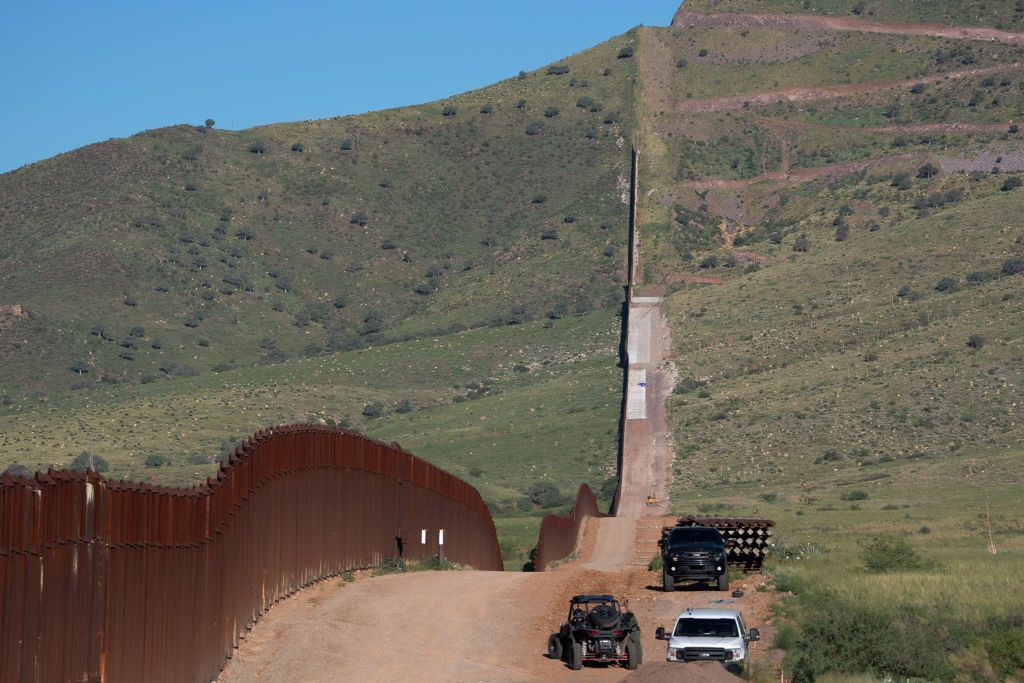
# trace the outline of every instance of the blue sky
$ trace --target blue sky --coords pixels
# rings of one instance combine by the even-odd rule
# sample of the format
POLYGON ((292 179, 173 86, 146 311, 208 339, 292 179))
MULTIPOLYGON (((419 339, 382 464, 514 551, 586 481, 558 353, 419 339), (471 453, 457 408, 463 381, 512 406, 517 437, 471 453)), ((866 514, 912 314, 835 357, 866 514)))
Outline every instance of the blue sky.
POLYGON ((640 25, 667 25, 679 0, 612 1, 608 0, 519 0, 503 2, 472 0, 356 2, 352 0, 275 2, 216 2, 137 0, 130 2, 19 2, 4 0, 0 20, 0 91, 4 96, 0 111, 0 173, 93 142, 177 123, 200 123, 209 117, 220 127, 236 129, 267 123, 342 115, 439 99, 546 64, 640 25))

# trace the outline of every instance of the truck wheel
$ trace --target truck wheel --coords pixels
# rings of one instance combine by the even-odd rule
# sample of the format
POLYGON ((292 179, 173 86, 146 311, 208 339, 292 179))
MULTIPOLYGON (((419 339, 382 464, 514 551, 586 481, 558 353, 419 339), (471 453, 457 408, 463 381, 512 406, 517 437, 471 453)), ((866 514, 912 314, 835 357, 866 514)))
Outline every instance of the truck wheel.
POLYGON ((729 587, 729 579, 728 568, 718 577, 718 585, 717 587, 719 591, 727 591, 729 587))
POLYGON ((663 567, 663 588, 664 592, 673 592, 675 587, 675 580, 673 576, 668 571, 667 567, 663 567))
POLYGON ((642 653, 640 644, 630 640, 626 646, 627 659, 626 668, 630 670, 638 669, 642 660, 642 653))
POLYGON ((582 669, 583 657, 583 648, 581 643, 574 641, 571 644, 569 654, 569 667, 573 670, 578 670, 582 669))
POLYGON ((560 636, 556 633, 552 633, 549 637, 547 646, 548 650, 547 654, 550 659, 557 660, 561 660, 563 657, 563 645, 560 636))

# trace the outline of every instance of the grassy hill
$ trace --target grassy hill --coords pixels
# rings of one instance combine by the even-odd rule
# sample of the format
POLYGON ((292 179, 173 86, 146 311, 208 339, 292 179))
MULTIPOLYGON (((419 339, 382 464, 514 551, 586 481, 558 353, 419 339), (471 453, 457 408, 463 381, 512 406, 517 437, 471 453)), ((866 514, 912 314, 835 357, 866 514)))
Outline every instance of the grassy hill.
MULTIPOLYGON (((739 19, 726 25, 640 29, 637 131, 641 158, 641 279, 666 291, 678 385, 668 405, 676 455, 671 503, 677 513, 759 513, 779 520, 780 536, 773 572, 778 589, 797 593, 783 602, 778 644, 787 650, 786 672, 813 681, 828 672, 925 680, 1007 680, 1024 670, 1020 604, 1015 586, 1024 550, 1018 509, 1024 479, 1020 387, 1024 382, 1024 229, 1020 227, 1024 149, 1019 126, 1024 78, 1017 46, 914 35, 829 31, 739 19), (864 562, 879 535, 908 544, 907 558, 924 558, 877 572, 864 562), (942 625, 921 654, 913 644, 934 625, 942 625)), ((686 2, 683 12, 818 13, 849 17, 856 4, 862 19, 1020 28, 1014 3, 708 1, 686 2)))
POLYGON ((634 59, 618 55, 634 41, 628 34, 546 68, 440 102, 356 116, 234 131, 178 126, 93 145, 0 176, 0 223, 5 248, 0 256, 0 304, 21 306, 22 315, 6 315, 0 328, 1 392, 13 396, 172 376, 283 360, 617 305, 621 299, 626 209, 623 193, 628 170, 634 59))
POLYGON ((955 26, 971 26, 994 27, 1002 30, 1019 31, 1024 27, 1024 14, 1016 0, 875 0, 686 0, 684 10, 705 13, 719 12, 724 13, 733 12, 838 16, 846 16, 868 20, 888 22, 931 23, 955 26))
POLYGON ((1024 670, 1018 577, 1024 545, 1021 526, 1024 234, 1024 143, 1018 122, 1024 106, 1024 50, 1019 39, 973 40, 943 29, 941 37, 784 21, 789 14, 1022 30, 1016 2, 769 0, 688 0, 684 13, 774 13, 772 22, 731 15, 697 26, 642 27, 554 65, 440 102, 358 116, 232 132, 183 125, 95 145, 0 176, 0 333, 0 458, 34 467, 65 464, 85 449, 109 459, 112 475, 185 483, 202 479, 237 438, 271 423, 311 419, 351 426, 399 443, 475 483, 495 511, 510 566, 524 561, 541 510, 557 508, 580 481, 611 493, 621 381, 618 356, 630 145, 640 154, 640 284, 666 290, 678 386, 668 405, 675 446, 672 505, 677 512, 765 513, 781 522, 774 583, 797 594, 784 600, 778 632, 788 670, 812 681, 830 671, 878 678, 1004 680, 1024 670), (924 560, 875 573, 862 562, 877 534, 895 534, 924 560))

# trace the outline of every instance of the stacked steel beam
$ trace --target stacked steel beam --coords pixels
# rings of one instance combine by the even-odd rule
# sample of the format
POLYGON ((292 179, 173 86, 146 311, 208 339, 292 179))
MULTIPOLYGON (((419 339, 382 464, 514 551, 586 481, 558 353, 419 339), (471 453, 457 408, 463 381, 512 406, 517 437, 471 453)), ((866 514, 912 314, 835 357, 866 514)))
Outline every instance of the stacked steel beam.
MULTIPOLYGON (((764 518, 743 517, 696 516, 690 515, 679 518, 677 526, 701 526, 715 528, 721 533, 727 544, 727 560, 730 565, 747 570, 760 570, 767 555, 775 522, 764 518)), ((672 529, 667 527, 663 534, 672 529)))

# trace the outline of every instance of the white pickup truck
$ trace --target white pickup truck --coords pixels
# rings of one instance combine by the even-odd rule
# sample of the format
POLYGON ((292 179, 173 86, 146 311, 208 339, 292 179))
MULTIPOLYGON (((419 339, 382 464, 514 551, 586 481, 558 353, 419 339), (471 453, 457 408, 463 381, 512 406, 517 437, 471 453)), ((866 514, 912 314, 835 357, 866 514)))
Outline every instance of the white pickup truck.
POLYGON ((671 631, 667 633, 664 627, 657 627, 656 638, 668 641, 666 659, 674 662, 719 661, 731 669, 738 668, 749 658, 748 647, 750 642, 759 640, 760 634, 757 628, 748 629, 739 611, 727 609, 693 608, 686 610, 679 615, 671 631))

